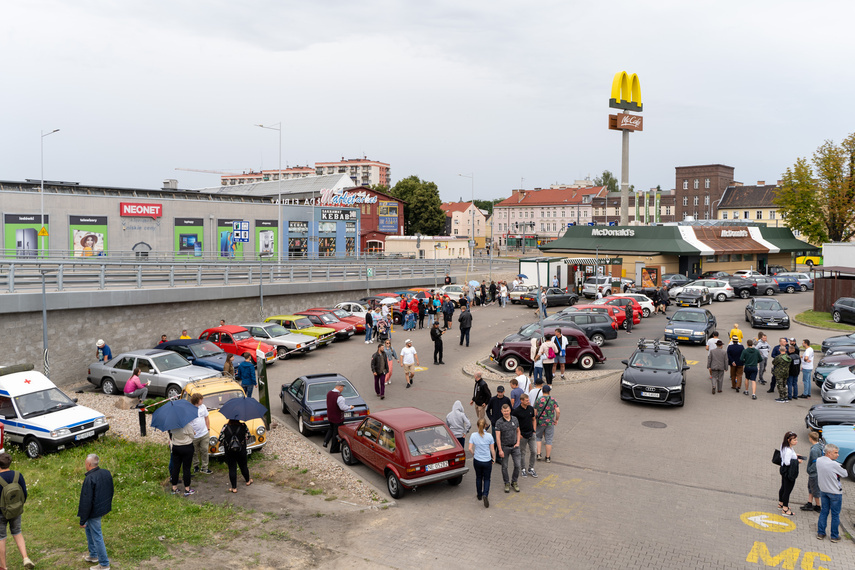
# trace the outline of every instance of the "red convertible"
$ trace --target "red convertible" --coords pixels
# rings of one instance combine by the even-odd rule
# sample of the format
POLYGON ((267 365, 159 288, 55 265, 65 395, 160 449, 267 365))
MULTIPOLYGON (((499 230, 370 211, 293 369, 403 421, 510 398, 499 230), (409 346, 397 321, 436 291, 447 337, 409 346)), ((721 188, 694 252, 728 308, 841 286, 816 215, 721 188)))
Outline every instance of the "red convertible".
POLYGON ((374 413, 360 423, 345 424, 339 428, 342 460, 347 466, 361 462, 385 477, 388 491, 393 498, 400 498, 405 489, 415 489, 420 486, 447 480, 450 485, 459 485, 468 470, 464 450, 443 421, 424 411, 414 408, 397 408, 374 413))

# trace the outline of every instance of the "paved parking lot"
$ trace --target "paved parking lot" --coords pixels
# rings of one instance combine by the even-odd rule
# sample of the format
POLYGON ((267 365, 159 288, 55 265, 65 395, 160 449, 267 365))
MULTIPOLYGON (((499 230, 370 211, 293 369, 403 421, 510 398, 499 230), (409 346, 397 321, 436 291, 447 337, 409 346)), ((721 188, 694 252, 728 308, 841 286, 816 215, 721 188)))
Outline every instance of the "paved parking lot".
MULTIPOLYGON (((797 512, 791 520, 780 516, 776 508, 780 476, 769 458, 787 429, 800 434, 799 453, 808 454, 804 415, 819 398, 780 404, 758 387, 758 401, 726 389, 722 394, 710 395, 704 348, 684 346, 684 354, 694 364, 689 374, 685 408, 666 408, 621 402, 618 396, 619 361, 629 355, 639 337, 661 337, 664 317, 648 317, 629 335, 621 332, 618 339, 604 346, 608 368, 617 372, 600 380, 558 387, 552 393, 562 409, 551 464, 538 464, 539 479, 520 479, 521 493, 504 494, 499 469, 494 469, 490 509, 475 500, 474 475, 470 472, 458 488, 439 483, 404 495, 396 508, 346 517, 326 527, 320 541, 350 563, 404 568, 534 564, 573 568, 746 568, 770 566, 785 568, 855 568, 855 549, 851 540, 833 544, 815 539, 815 514, 796 510, 807 498, 807 474, 801 473, 791 501, 797 512), (650 421, 666 425, 660 429, 643 426, 650 421)), ((428 371, 418 374, 413 390, 405 390, 398 366, 384 402, 374 398, 368 359, 377 345, 365 345, 358 337, 306 357, 279 363, 270 369, 272 398, 281 384, 307 372, 339 371, 352 380, 374 410, 412 405, 444 418, 456 398, 463 402, 472 421, 476 418, 470 406, 472 380, 461 373, 462 364, 485 357, 496 341, 533 319, 533 310, 511 306, 475 309, 471 348, 459 347, 453 330, 446 334, 446 367, 433 367, 427 330, 394 333, 396 349, 411 337, 428 371)), ((743 318, 744 300, 732 300, 711 305, 723 331, 738 322, 748 335, 753 332, 743 318)), ((812 306, 812 292, 778 296, 792 316, 812 306)), ((794 325, 785 335, 818 341, 834 333, 794 325)), ((383 478, 361 465, 353 468, 360 477, 385 490, 383 478)), ((769 331, 770 341, 784 335, 769 331)), ((855 487, 846 480, 845 493, 855 487)), ((310 437, 320 447, 322 437, 310 437)))

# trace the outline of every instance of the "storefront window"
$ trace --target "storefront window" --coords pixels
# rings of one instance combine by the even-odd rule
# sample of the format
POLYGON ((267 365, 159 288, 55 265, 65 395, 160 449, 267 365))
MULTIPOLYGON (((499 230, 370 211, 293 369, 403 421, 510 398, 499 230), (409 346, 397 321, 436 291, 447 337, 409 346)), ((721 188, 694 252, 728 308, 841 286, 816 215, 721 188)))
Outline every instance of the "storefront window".
POLYGON ((289 257, 304 258, 307 254, 307 240, 303 237, 289 237, 288 245, 289 245, 288 253, 289 257))
POLYGON ((719 255, 717 260, 721 263, 730 261, 730 255, 728 254, 722 254, 720 255, 719 255))
POLYGON ((708 256, 704 258, 704 262, 713 263, 716 261, 716 256, 714 255, 710 256, 708 256))
POLYGON ((336 244, 336 238, 332 237, 322 237, 319 241, 319 255, 323 257, 328 257, 335 256, 336 244))
POLYGON ((346 237, 346 254, 349 255, 354 255, 355 253, 355 238, 353 237, 346 237))

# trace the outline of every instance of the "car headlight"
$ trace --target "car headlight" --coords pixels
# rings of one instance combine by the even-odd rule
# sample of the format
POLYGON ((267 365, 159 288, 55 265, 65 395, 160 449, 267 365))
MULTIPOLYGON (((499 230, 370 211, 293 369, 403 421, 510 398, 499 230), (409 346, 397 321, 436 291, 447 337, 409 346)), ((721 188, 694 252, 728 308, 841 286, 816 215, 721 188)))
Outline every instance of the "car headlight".
POLYGON ((633 387, 635 384, 623 378, 621 378, 621 385, 627 387, 633 387))
POLYGON ((210 437, 209 440, 209 447, 217 447, 219 442, 218 438, 216 437, 210 437))
POLYGON ((103 415, 102 417, 96 418, 94 422, 95 427, 96 426, 105 425, 108 423, 105 417, 103 415))
POLYGON ((70 430, 67 428, 59 428, 61 429, 54 430, 50 432, 51 437, 54 438, 67 436, 71 434, 70 430))
POLYGON ((848 389, 853 385, 853 382, 838 382, 833 384, 833 389, 837 390, 848 389))
POLYGON ((692 336, 702 336, 706 333, 703 331, 694 331, 692 334, 692 336))
POLYGON ((259 426, 256 430, 256 434, 259 436, 263 435, 266 431, 265 427, 263 426, 259 426))
POLYGON ((674 332, 672 328, 665 328, 665 331, 663 331, 667 334, 673 334, 673 332, 674 332))
POLYGON ((787 316, 785 316, 781 319, 784 321, 788 321, 789 319, 789 317, 787 316))

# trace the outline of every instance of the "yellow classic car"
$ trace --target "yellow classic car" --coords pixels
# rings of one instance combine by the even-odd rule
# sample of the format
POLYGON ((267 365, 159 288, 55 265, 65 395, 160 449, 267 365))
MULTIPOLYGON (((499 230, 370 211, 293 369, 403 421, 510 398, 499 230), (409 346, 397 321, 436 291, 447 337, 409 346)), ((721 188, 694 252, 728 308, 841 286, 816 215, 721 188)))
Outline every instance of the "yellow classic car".
MULTIPOLYGON (((208 408, 210 425, 209 438, 209 456, 215 457, 224 455, 225 450, 219 446, 219 435, 227 421, 219 411, 220 407, 230 399, 244 397, 245 393, 239 383, 232 379, 224 377, 216 377, 187 383, 181 397, 189 401, 194 392, 203 395, 203 404, 208 408)), ((248 454, 261 449, 267 442, 265 422, 261 419, 253 419, 245 422, 249 432, 250 438, 247 445, 248 454)))

